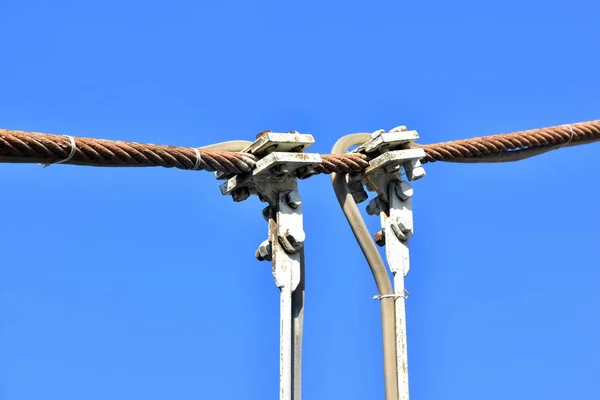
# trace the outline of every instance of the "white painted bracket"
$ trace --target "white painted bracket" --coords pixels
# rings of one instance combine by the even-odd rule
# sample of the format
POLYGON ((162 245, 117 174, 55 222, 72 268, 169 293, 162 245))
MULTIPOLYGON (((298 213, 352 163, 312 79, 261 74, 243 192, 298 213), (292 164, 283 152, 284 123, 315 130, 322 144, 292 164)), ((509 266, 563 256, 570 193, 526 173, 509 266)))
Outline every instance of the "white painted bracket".
POLYGON ((258 137, 255 141, 242 151, 244 153, 249 153, 258 156, 263 156, 276 151, 281 152, 302 152, 315 143, 314 139, 312 135, 306 134, 301 134, 297 132, 283 133, 266 132, 258 137))
POLYGON ((276 152, 268 155, 256 162, 256 166, 251 173, 233 176, 221 185, 220 188, 223 195, 232 195, 234 201, 242 201, 248 198, 252 194, 257 194, 263 200, 268 202, 269 204, 274 205, 278 202, 276 195, 280 190, 290 190, 289 183, 297 180, 297 173, 300 168, 318 166, 322 161, 320 155, 311 153, 282 153, 276 152))
POLYGON ((272 260, 272 275, 280 293, 280 400, 300 400, 301 386, 301 359, 302 325, 303 291, 302 277, 303 249, 305 238, 303 226, 302 200, 298 191, 297 179, 301 169, 307 169, 321 164, 321 157, 317 154, 305 154, 300 152, 314 142, 311 135, 302 135, 294 132, 289 134, 278 134, 269 132, 262 135, 244 151, 260 157, 252 171, 241 175, 230 176, 220 187, 222 195, 231 195, 234 201, 243 201, 253 194, 257 195, 260 200, 270 205, 262 212, 269 225, 268 239, 261 244, 255 254, 258 260, 272 260))
POLYGON ((410 269, 408 241, 414 234, 412 206, 413 189, 408 181, 414 181, 426 175, 420 161, 425 155, 423 148, 409 148, 409 144, 418 138, 416 131, 409 131, 404 127, 397 127, 389 133, 378 131, 372 134, 372 139, 354 151, 372 156, 380 154, 370 161, 370 166, 362 173, 362 181, 370 191, 375 191, 379 195, 368 204, 367 213, 371 215, 380 215, 384 241, 378 243, 385 243, 388 266, 394 277, 394 287, 396 338, 398 386, 399 400, 409 400, 407 344, 406 331, 406 312, 405 307, 406 293, 404 279, 410 269), (402 180, 401 171, 405 171, 406 179, 402 180))
MULTIPOLYGON (((315 143, 313 136, 308 134, 301 134, 297 132, 284 133, 266 132, 258 136, 255 141, 240 152, 246 153, 263 158, 268 155, 275 152, 286 153, 301 153, 315 143)), ((214 173, 217 180, 226 180, 232 178, 235 174, 218 171, 214 173)))
POLYGON ((389 177, 395 175, 399 176, 403 168, 410 181, 410 177, 423 177, 425 173, 423 168, 418 161, 425 156, 424 150, 420 148, 412 149, 399 150, 386 152, 371 161, 369 167, 363 172, 363 179, 371 191, 375 191, 384 202, 388 204, 388 195, 387 190, 389 177))
POLYGON ((417 131, 411 130, 413 131, 403 130, 405 131, 399 130, 393 130, 387 133, 381 130, 375 132, 371 135, 372 139, 355 149, 353 152, 359 153, 368 154, 387 148, 389 150, 394 150, 420 139, 417 131))

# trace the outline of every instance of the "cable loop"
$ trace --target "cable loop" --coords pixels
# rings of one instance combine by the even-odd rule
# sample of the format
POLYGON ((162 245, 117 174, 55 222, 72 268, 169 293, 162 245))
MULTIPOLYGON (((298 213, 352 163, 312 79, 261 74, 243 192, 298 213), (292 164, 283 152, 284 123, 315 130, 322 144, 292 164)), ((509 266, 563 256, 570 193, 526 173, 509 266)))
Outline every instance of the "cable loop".
POLYGON ((372 298, 375 300, 380 300, 386 298, 395 298, 393 299, 401 298, 408 299, 410 294, 409 293, 407 289, 403 289, 403 294, 395 294, 397 293, 391 294, 377 295, 372 298))
POLYGON ((74 137, 69 135, 64 135, 69 138, 71 146, 70 152, 68 156, 64 159, 53 163, 48 163, 44 164, 44 168, 46 168, 52 164, 59 164, 68 162, 75 155, 77 147, 76 146, 75 138, 74 137))
POLYGON ((201 155, 198 149, 197 148, 193 148, 194 151, 196 156, 195 164, 192 170, 198 170, 199 166, 200 168, 201 160, 201 155))

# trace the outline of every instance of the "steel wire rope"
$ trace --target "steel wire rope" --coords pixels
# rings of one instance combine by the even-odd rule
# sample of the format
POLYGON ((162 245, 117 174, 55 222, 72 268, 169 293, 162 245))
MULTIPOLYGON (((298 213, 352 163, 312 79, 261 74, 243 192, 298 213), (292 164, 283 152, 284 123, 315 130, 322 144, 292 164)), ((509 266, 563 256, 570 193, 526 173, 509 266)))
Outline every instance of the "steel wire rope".
MULTIPOLYGON (((226 172, 236 174, 248 172, 253 168, 257 157, 239 152, 250 142, 242 141, 233 141, 197 148, 171 146, 75 137, 63 135, 35 133, 13 130, 0 129, 0 162, 9 163, 41 163, 47 165, 59 162, 66 164, 111 167, 142 167, 157 166, 190 170, 195 169, 226 172), (201 154, 201 160, 197 163, 197 154, 201 154)), ((416 144, 412 146, 423 148, 426 154, 421 163, 442 161, 447 162, 472 163, 505 162, 517 161, 545 153, 552 150, 600 141, 600 120, 523 131, 431 144, 416 144)), ((322 154, 322 164, 315 167, 314 174, 344 173, 359 172, 368 166, 368 159, 365 155, 355 154, 322 154)))

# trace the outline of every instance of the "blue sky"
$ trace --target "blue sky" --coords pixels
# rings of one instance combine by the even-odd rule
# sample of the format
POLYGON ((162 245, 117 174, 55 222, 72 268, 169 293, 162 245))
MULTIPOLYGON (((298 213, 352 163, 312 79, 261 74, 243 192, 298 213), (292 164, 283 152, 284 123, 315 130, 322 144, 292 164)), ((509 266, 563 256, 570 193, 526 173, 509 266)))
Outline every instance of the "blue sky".
MULTIPOLYGON (((196 147, 224 140, 251 139, 261 130, 310 132, 318 140, 312 150, 324 153, 344 134, 407 125, 427 143, 598 119, 599 101, 597 6, 593 1, 415 2, 199 2, 169 1, 0 1, 2 23, 0 77, 0 126, 4 128, 196 147)), ((255 261, 253 252, 267 234, 258 199, 236 204, 221 195, 211 173, 161 169, 122 169, 2 164, 0 170, 2 220, 0 286, 0 400, 234 399, 276 398, 278 389, 278 295, 268 264, 255 261)), ((600 319, 598 242, 600 221, 598 144, 554 151, 530 160, 504 165, 428 164, 426 178, 415 184, 415 236, 411 243, 412 268, 407 280, 410 384, 413 399, 599 399, 600 319)), ((379 310, 372 278, 335 199, 326 175, 300 183, 305 206, 307 281, 303 396, 307 399, 383 399, 379 310)), ((368 224, 375 232, 379 220, 371 217, 368 224)))

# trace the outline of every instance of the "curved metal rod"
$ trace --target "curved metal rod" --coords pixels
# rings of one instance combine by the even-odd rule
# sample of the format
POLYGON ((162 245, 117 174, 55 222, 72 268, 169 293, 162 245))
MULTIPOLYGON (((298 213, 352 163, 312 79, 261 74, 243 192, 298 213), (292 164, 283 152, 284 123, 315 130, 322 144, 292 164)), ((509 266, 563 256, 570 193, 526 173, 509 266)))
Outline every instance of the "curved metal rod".
MULTIPOLYGON (((380 295, 388 295, 393 293, 391 282, 384 263, 349 190, 345 175, 332 173, 331 178, 338 201, 348 221, 356 239, 369 265, 380 295)), ((387 400, 394 400, 398 399, 395 320, 395 306, 393 297, 380 298, 381 309, 383 345, 384 375, 385 395, 387 400)), ((352 134, 340 138, 335 144, 332 150, 333 154, 344 154, 352 146, 362 144, 371 139, 370 134, 352 134)))

